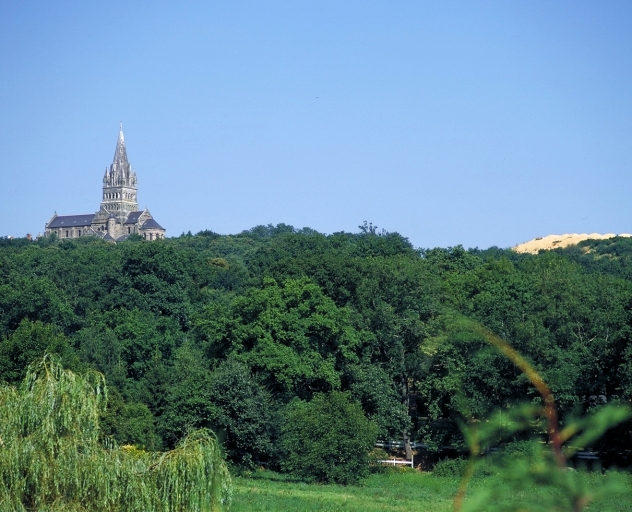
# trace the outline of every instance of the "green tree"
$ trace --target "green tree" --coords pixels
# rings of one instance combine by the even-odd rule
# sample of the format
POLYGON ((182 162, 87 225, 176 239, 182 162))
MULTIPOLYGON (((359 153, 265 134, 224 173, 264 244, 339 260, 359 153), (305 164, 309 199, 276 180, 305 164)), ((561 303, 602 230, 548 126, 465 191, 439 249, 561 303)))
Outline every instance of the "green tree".
POLYGON ((369 475, 369 451, 375 444, 377 432, 376 424, 366 418, 359 403, 352 400, 348 393, 334 391, 329 394, 316 394, 310 402, 295 400, 288 405, 282 433, 282 443, 288 454, 282 465, 285 470, 309 480, 347 484, 357 483, 369 475))
POLYGON ((376 423, 378 436, 382 440, 400 439, 402 432, 409 432, 411 428, 411 421, 407 405, 401 401, 401 392, 391 377, 384 369, 377 365, 350 365, 347 369, 345 376, 349 381, 349 387, 352 397, 360 402, 367 417, 376 423))
MULTIPOLYGON (((415 390, 416 382, 422 380, 427 369, 427 358, 420 348, 428 335, 428 323, 439 313, 438 289, 436 276, 428 267, 426 262, 406 256, 400 255, 387 258, 370 258, 361 267, 362 277, 353 306, 360 314, 359 324, 368 341, 363 349, 367 361, 385 370, 398 391, 400 404, 409 414, 410 396, 415 390)), ((404 441, 407 459, 412 459, 410 422, 399 422, 388 427, 392 430, 395 425, 403 427, 398 436, 404 441)))
POLYGON ((207 345, 210 358, 224 358, 231 356, 245 364, 260 378, 276 392, 290 396, 310 397, 312 393, 340 388, 339 370, 347 361, 357 361, 356 349, 360 342, 359 334, 351 327, 349 319, 350 311, 345 308, 338 308, 322 291, 317 285, 307 279, 288 280, 281 286, 271 279, 265 279, 263 288, 251 289, 233 301, 228 309, 216 306, 207 307, 196 322, 197 333, 207 345))
POLYGON ((31 366, 20 388, 0 388, 0 436, 3 448, 0 452, 0 509, 21 512, 49 511, 61 512, 83 510, 110 512, 143 512, 149 510, 164 512, 208 512, 220 510, 230 503, 230 477, 215 438, 207 431, 196 432, 182 441, 174 451, 153 454, 130 448, 103 447, 99 420, 107 404, 107 390, 103 376, 93 371, 81 376, 64 369, 57 360, 47 356, 31 366))
POLYGON ((188 341, 176 351, 175 363, 173 367, 162 413, 158 420, 158 431, 167 447, 171 447, 190 432, 198 429, 211 427, 211 420, 214 408, 212 403, 211 386, 211 372, 206 366, 202 352, 188 341))
POLYGON ((122 396, 115 388, 111 388, 109 392, 107 409, 101 419, 101 427, 104 434, 110 436, 120 445, 132 445, 147 450, 156 450, 160 445, 155 431, 154 418, 148 407, 141 403, 125 403, 122 396))
POLYGON ((57 287, 48 277, 21 277, 10 283, 0 285, 0 317, 4 334, 15 329, 24 318, 33 321, 40 321, 58 326, 66 335, 77 327, 78 320, 64 292, 57 287))
POLYGON ((211 423, 214 431, 222 437, 228 458, 237 464, 247 467, 254 467, 264 464, 276 464, 278 431, 277 408, 269 392, 253 378, 247 366, 234 360, 230 359, 221 364, 211 375, 210 397, 213 407, 211 414, 211 423))
POLYGON ((47 353, 56 354, 61 357, 65 366, 78 367, 78 359, 72 350, 65 336, 54 326, 37 321, 33 322, 24 318, 13 333, 0 343, 0 380, 13 384, 17 384, 24 378, 28 365, 35 360, 41 358, 47 353))

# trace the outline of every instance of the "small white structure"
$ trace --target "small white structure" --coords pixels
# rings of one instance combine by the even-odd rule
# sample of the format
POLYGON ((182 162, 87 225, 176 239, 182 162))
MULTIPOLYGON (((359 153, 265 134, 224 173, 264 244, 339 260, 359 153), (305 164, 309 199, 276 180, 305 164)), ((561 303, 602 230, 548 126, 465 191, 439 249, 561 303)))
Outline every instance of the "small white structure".
POLYGON ((412 468, 414 468, 413 461, 394 459, 387 459, 383 460, 378 460, 379 463, 386 465, 391 465, 395 467, 395 466, 400 465, 407 465, 411 467, 412 468))

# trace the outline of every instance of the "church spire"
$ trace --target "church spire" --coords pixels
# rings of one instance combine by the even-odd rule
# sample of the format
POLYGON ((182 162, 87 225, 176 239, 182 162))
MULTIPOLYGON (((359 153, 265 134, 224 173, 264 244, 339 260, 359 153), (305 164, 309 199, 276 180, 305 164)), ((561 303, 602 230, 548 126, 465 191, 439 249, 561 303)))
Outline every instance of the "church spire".
POLYGON ((129 213, 138 209, 137 198, 137 180, 136 175, 128 161, 127 156, 123 131, 121 122, 114 158, 112 163, 106 173, 103 180, 103 199, 101 205, 103 209, 116 216, 119 222, 123 224, 129 213))
POLYGON ((116 148, 113 163, 114 165, 119 164, 117 165, 121 167, 129 165, 128 164, 127 156, 126 151, 123 131, 122 122, 120 124, 120 129, 116 148))

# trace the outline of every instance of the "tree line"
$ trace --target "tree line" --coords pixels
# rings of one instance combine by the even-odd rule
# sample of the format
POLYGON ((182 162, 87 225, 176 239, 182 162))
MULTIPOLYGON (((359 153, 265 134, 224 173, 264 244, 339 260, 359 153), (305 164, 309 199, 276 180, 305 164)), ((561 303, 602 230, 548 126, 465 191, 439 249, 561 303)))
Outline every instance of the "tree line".
MULTIPOLYGON (((370 446, 377 439, 418 440, 436 452, 447 446, 464 452, 468 446, 458 425, 465 407, 471 417, 482 419, 526 400, 538 405, 541 397, 521 372, 485 341, 479 330, 463 326, 477 323, 500 337, 521 353, 548 383, 558 405, 561 424, 580 414, 593 411, 608 403, 628 402, 632 394, 632 239, 589 240, 570 248, 526 256, 498 248, 466 250, 462 247, 417 249, 401 234, 380 231, 365 222, 357 233, 323 234, 282 224, 257 227, 229 237, 208 231, 148 243, 136 236, 116 245, 94 239, 0 239, 0 381, 13 386, 24 380, 28 364, 48 353, 57 354, 65 367, 80 374, 95 369, 106 376, 110 402, 101 419, 101 430, 121 445, 134 445, 148 451, 173 449, 190 432, 208 428, 217 434, 231 463, 242 468, 267 467, 300 473, 302 466, 293 456, 327 414, 345 410, 329 431, 362 433, 359 446, 370 446)), ((632 463, 632 425, 627 421, 609 433, 617 447, 602 442, 592 446, 606 459, 623 466, 632 463)), ((361 469, 338 474, 335 463, 314 469, 320 480, 352 481, 361 469)), ((319 461, 330 456, 321 451, 319 461)))

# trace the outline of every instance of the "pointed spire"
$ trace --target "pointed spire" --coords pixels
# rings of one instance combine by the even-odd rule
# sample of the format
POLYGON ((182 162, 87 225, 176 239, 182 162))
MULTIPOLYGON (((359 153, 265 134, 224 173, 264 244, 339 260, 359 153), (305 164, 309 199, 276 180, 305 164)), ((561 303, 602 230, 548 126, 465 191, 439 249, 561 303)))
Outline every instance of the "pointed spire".
POLYGON ((113 164, 126 165, 128 164, 122 125, 122 121, 120 124, 120 129, 116 148, 114 157, 113 164))

